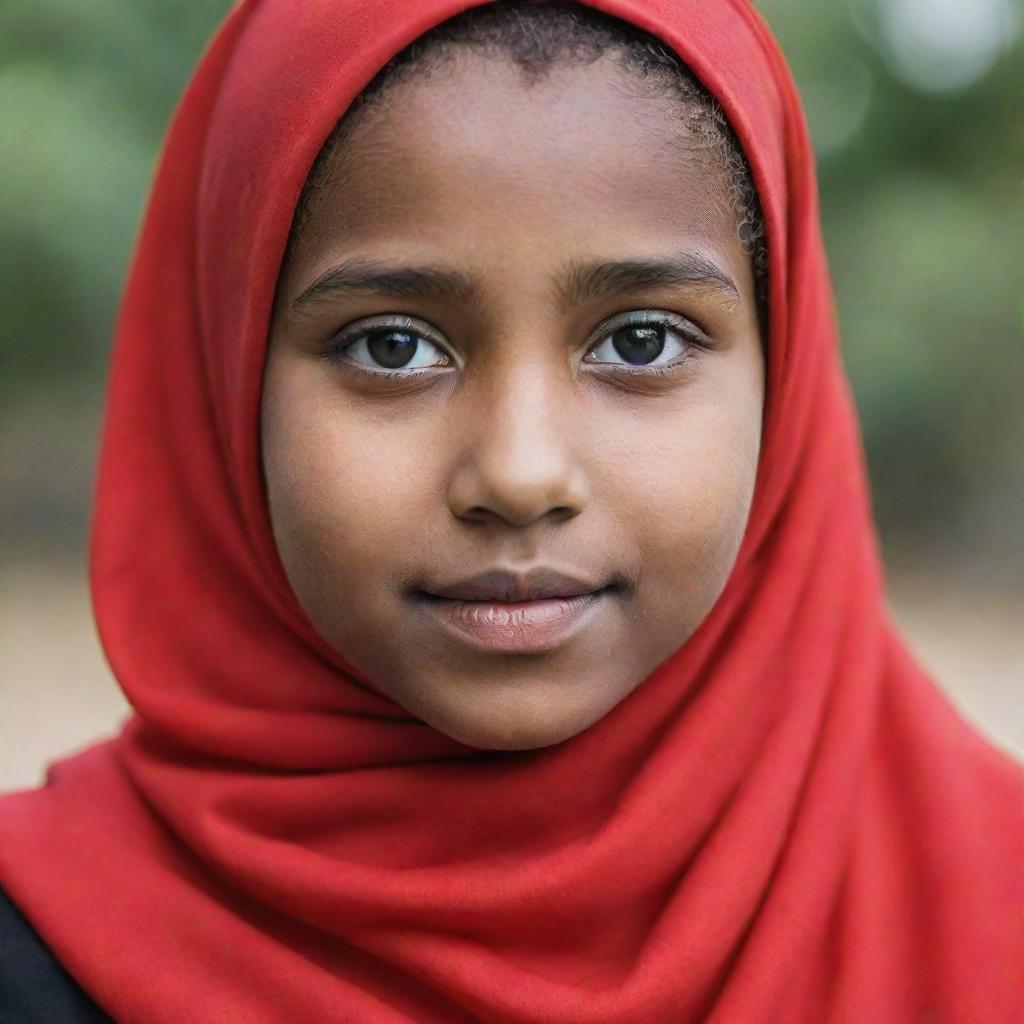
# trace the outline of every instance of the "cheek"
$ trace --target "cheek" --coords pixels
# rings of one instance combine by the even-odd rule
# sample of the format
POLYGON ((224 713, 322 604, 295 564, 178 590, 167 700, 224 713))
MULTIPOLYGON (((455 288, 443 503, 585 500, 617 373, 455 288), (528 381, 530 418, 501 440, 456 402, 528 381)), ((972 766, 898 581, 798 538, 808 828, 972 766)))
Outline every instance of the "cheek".
POLYGON ((431 493, 421 452, 387 442, 400 434, 374 428, 373 423, 353 410, 349 401, 319 375, 276 373, 268 366, 262 415, 263 461, 273 531, 281 559, 297 598, 323 636, 337 644, 350 632, 360 633, 375 613, 376 596, 394 588, 387 569, 401 560, 401 553, 415 550, 425 532, 424 496, 431 493))
POLYGON ((716 404, 695 407, 678 425, 674 435, 659 446, 658 458, 647 465, 645 487, 633 491, 646 496, 637 513, 644 525, 642 541, 648 600, 656 602, 647 613, 661 617, 678 642, 680 615, 687 635, 696 629, 716 601, 729 577, 744 534, 754 490, 760 442, 760 405, 753 403, 735 406, 716 404))

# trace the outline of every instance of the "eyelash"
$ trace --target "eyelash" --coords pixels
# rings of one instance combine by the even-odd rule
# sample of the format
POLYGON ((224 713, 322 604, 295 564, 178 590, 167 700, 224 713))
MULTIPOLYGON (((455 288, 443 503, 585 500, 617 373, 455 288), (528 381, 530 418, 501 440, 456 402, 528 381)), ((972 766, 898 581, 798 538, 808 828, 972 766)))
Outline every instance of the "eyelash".
MULTIPOLYGON (((680 336, 686 344, 686 350, 672 362, 663 366, 633 366, 603 362, 587 364, 602 367, 607 372, 628 377, 662 377, 678 372, 703 350, 710 348, 711 343, 704 333, 687 319, 668 311, 650 310, 634 310, 614 316, 603 322, 596 332, 597 340, 587 349, 587 354, 604 344, 615 332, 627 327, 653 325, 666 327, 680 336)), ((369 322, 362 320, 350 325, 337 334, 323 353, 324 357, 336 363, 344 362, 348 372, 357 377, 376 379, 411 381, 429 375, 438 367, 434 366, 411 370, 399 369, 369 369, 363 364, 344 356, 344 351, 377 330, 388 329, 405 330, 428 342, 451 358, 440 342, 431 337, 432 333, 423 322, 406 316, 396 316, 369 322)))

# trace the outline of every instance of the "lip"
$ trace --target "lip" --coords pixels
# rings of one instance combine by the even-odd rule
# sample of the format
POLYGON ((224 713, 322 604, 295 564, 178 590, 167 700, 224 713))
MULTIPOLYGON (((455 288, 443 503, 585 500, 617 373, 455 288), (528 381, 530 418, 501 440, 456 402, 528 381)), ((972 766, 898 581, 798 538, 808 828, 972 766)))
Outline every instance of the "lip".
POLYGON ((568 598, 595 592, 607 586, 608 580, 600 581, 588 579, 544 566, 536 566, 522 574, 497 567, 453 583, 420 588, 428 595, 454 600, 476 602, 529 602, 553 598, 568 598))
POLYGON ((457 639, 479 650, 495 653, 538 653, 560 646, 580 630, 608 598, 611 588, 604 587, 592 592, 522 601, 474 601, 445 598, 422 592, 418 594, 421 606, 440 626, 457 639))

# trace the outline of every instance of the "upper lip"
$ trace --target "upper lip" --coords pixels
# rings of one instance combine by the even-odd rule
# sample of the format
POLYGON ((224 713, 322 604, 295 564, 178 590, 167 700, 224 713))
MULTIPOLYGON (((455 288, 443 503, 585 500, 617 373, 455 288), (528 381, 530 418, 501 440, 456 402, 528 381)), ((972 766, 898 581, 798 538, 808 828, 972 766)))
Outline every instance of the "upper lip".
POLYGON ((426 592, 442 598, 475 601, 526 601, 557 597, 569 597, 592 592, 601 589, 605 584, 564 573, 548 567, 536 567, 522 573, 495 568, 449 585, 432 587, 426 592))

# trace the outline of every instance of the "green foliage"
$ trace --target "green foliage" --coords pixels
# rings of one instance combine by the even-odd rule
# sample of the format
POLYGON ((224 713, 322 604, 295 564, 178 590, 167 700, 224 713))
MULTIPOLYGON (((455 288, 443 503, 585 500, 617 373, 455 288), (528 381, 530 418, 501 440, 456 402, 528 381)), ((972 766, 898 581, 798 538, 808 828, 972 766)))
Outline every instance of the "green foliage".
MULTIPOLYGON (((885 15, 902 0, 762 0, 758 5, 780 37, 801 89, 819 157, 823 218, 843 334, 844 355, 860 406, 883 535, 894 543, 971 540, 976 548, 1009 543, 1008 517, 1024 496, 1024 348, 1021 337, 1019 183, 1024 134, 1019 114, 1021 46, 1013 40, 1012 0, 986 0, 988 9, 1006 14, 1007 48, 970 80, 936 91, 901 72, 894 40, 884 35, 885 15)), ((0 12, 0 119, 6 136, 0 170, 0 365, 0 402, 15 396, 101 393, 114 315, 156 154, 176 99, 208 37, 227 8, 226 0, 6 0, 0 12)))
POLYGON ((7 0, 0 11, 0 121, 4 126, 4 156, 0 166, 0 307, 4 312, 0 337, 0 400, 13 389, 45 388, 77 381, 94 388, 102 379, 121 284, 156 155, 170 113, 192 65, 227 5, 219 0, 150 0, 127 4, 113 0, 7 0))
MULTIPOLYGON (((1024 138, 1020 116, 1021 76, 1020 17, 1008 3, 968 4, 978 15, 1006 13, 1002 49, 973 81, 939 92, 910 84, 883 29, 886 6, 899 7, 897 0, 862 0, 824 5, 804 0, 761 0, 759 6, 780 38, 800 87, 818 154, 823 223, 837 299, 845 361, 857 398, 868 451, 877 514, 888 547, 950 546, 943 558, 957 560, 959 541, 996 566, 1018 544, 1010 524, 1024 505, 1024 354, 1020 328, 1020 265, 1019 177, 1024 138), (857 123, 840 145, 832 145, 852 116, 857 123)), ((933 54, 935 78, 958 56, 954 38, 947 53, 933 54)))

